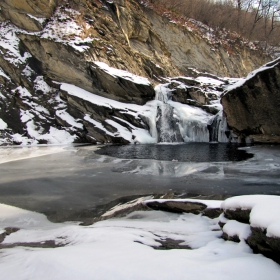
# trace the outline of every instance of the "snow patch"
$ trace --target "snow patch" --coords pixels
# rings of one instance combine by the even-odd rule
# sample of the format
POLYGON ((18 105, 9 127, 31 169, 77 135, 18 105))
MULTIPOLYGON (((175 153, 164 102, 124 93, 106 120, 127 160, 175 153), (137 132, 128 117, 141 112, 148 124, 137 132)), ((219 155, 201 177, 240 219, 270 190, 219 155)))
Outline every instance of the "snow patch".
POLYGON ((251 234, 251 232, 250 225, 238 222, 239 221, 232 220, 228 220, 224 226, 223 227, 223 232, 225 232, 228 236, 232 237, 235 236, 239 237, 240 240, 246 240, 251 234))
POLYGON ((67 114, 66 110, 58 110, 57 112, 56 110, 56 115, 66 122, 70 125, 77 128, 82 129, 83 129, 83 124, 78 122, 68 113, 67 114))
POLYGON ((202 84, 209 85, 220 86, 224 84, 224 81, 220 81, 220 80, 208 77, 202 76, 200 76, 198 77, 194 80, 202 84))
POLYGON ((25 97, 29 97, 33 96, 31 94, 25 87, 20 86, 16 88, 11 91, 11 92, 16 94, 17 93, 19 94, 21 98, 25 97))
POLYGON ((16 66, 23 64, 27 61, 27 59, 31 57, 31 53, 25 52, 22 56, 19 50, 19 43, 20 41, 16 34, 16 32, 20 31, 20 30, 10 23, 6 21, 0 23, 0 47, 6 50, 3 56, 5 60, 6 60, 10 63, 15 65, 16 66))
POLYGON ((39 90, 43 92, 43 94, 46 94, 52 91, 52 89, 44 80, 43 76, 37 76, 35 80, 34 81, 34 87, 35 91, 39 91, 39 90))
POLYGON ((89 48, 88 44, 92 42, 95 39, 89 37, 83 38, 83 28, 79 25, 77 23, 74 19, 81 14, 79 12, 72 9, 62 9, 59 7, 51 19, 45 27, 42 33, 41 38, 47 39, 62 43, 66 45, 69 45, 79 52, 83 52, 89 48))
POLYGON ((96 65, 107 73, 114 77, 118 77, 131 81, 136 84, 150 85, 150 83, 148 79, 140 76, 135 75, 127 71, 122 70, 110 67, 110 66, 103 62, 95 61, 94 64, 96 64, 96 65))
POLYGON ((42 25, 43 25, 46 20, 46 18, 39 18, 34 16, 30 14, 28 14, 26 15, 32 19, 36 20, 37 21, 42 25))
POLYGON ((0 117, 0 130, 5 130, 8 126, 6 122, 4 122, 0 117))

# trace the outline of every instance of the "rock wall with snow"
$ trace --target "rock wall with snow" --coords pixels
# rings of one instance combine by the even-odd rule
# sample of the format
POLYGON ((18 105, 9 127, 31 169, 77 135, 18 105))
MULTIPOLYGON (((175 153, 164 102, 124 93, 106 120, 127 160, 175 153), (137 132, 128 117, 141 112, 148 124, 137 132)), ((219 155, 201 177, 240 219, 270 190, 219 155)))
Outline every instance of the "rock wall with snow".
POLYGON ((280 60, 279 58, 250 73, 247 78, 241 80, 227 89, 227 93, 224 94, 221 100, 228 124, 234 131, 239 136, 244 139, 247 137, 251 138, 255 142, 260 142, 264 143, 269 142, 276 142, 280 143, 280 116, 279 112, 280 100, 280 60))
MULTIPOLYGON (((172 101, 178 101, 190 106, 200 107, 208 112, 205 117, 193 122, 180 122, 180 129, 183 139, 192 140, 194 131, 207 131, 207 123, 218 110, 215 101, 223 88, 215 89, 215 85, 191 79, 182 78, 170 79, 166 77, 191 74, 199 79, 199 70, 222 75, 241 76, 268 60, 252 43, 231 40, 225 36, 220 39, 214 36, 214 32, 203 25, 194 21, 183 23, 161 15, 146 1, 107 1, 71 0, 39 1, 33 0, 15 1, 5 0, 0 2, 0 124, 1 144, 36 144, 40 143, 105 142, 131 143, 136 142, 157 142, 151 132, 155 126, 157 102, 152 102, 155 96, 154 84, 159 82, 168 83, 173 96, 172 101)), ((189 115, 190 107, 177 108, 177 114, 189 115)), ((222 84, 228 82, 222 79, 222 84)), ((209 136, 204 134, 204 140, 209 136)))

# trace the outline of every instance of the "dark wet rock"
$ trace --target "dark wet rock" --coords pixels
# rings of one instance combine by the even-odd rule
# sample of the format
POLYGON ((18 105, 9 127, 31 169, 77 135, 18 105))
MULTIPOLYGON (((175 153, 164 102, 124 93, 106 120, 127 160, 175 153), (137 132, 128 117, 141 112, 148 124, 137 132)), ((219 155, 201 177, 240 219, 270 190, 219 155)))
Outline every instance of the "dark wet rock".
POLYGON ((219 225, 222 230, 223 228, 226 223, 221 221, 219 221, 218 224, 219 225))
POLYGON ((252 227, 251 228, 252 233, 247 240, 248 245, 253 249, 254 253, 260 253, 269 258, 280 264, 280 238, 268 237, 266 235, 266 230, 264 229, 252 227))
POLYGON ((184 212, 188 213, 199 214, 203 212, 207 207, 205 204, 197 202, 192 202, 172 201, 165 201, 161 202, 157 201, 152 201, 145 203, 147 206, 154 210, 158 210, 171 212, 176 213, 184 213, 184 212))
POLYGON ((280 143, 279 139, 280 133, 280 116, 279 112, 280 100, 280 59, 279 59, 265 65, 264 67, 257 71, 252 73, 247 79, 244 84, 233 89, 224 94, 221 100, 226 118, 229 125, 238 136, 243 140, 249 136, 258 143, 280 143))
POLYGON ((217 108, 211 105, 203 105, 201 108, 207 112, 211 114, 216 115, 220 110, 217 108))
POLYGON ((223 211, 221 210, 223 209, 217 208, 205 208, 207 209, 203 210, 202 215, 205 216, 206 216, 212 219, 219 217, 223 211))
POLYGON ((147 206, 154 210, 158 210, 176 213, 186 213, 201 214, 210 218, 217 218, 222 212, 223 211, 219 208, 208 208, 205 204, 198 202, 185 202, 173 200, 171 201, 150 201, 145 203, 147 206))
POLYGON ((172 89, 172 100, 185 104, 192 105, 197 107, 201 107, 204 105, 208 105, 210 100, 207 95, 205 91, 203 89, 200 83, 194 80, 193 79, 180 77, 181 78, 174 78, 169 85, 169 88, 172 89))
MULTIPOLYGON (((250 226, 251 232, 250 236, 244 241, 253 249, 254 253, 260 253, 269 258, 280 264, 280 238, 272 237, 267 237, 267 230, 264 228, 254 227, 250 226)), ((224 216, 226 219, 233 220, 250 225, 250 215, 251 209, 236 209, 234 210, 224 209, 224 216)), ((223 232, 222 239, 228 240, 236 242, 240 242, 240 238, 236 235, 230 236, 225 232, 223 232)), ((222 229, 226 222, 221 219, 219 224, 222 229)))
POLYGON ((240 242, 240 240, 239 236, 235 235, 231 236, 224 232, 223 231, 222 238, 227 241, 232 241, 238 243, 240 242))
POLYGON ((251 209, 241 209, 239 208, 234 210, 230 210, 228 209, 224 210, 224 214, 226 218, 231 220, 235 220, 242 223, 246 223, 249 224, 250 219, 250 215, 251 209))

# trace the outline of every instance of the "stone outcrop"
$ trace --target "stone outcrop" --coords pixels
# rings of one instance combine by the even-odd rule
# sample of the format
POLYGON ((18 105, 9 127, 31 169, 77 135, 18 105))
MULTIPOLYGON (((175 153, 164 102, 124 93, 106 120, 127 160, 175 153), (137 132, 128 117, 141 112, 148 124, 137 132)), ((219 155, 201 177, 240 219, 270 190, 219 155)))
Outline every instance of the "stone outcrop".
POLYGON ((196 25, 195 21, 189 23, 183 26, 172 19, 160 15, 154 12, 154 10, 146 8, 145 12, 157 33, 164 43, 166 49, 171 54, 170 58, 172 62, 179 70, 183 74, 187 76, 192 73, 191 67, 198 69, 202 72, 206 72, 221 76, 233 76, 231 77, 243 76, 247 74, 249 69, 255 69, 254 65, 263 59, 261 55, 258 59, 254 55, 254 50, 246 47, 242 52, 240 52, 238 40, 234 43, 224 44, 221 42, 216 41, 215 36, 209 40, 200 40, 207 32, 211 32, 208 26, 200 24, 194 28, 198 32, 189 32, 192 28, 192 23, 196 25))
POLYGON ((23 0, 19 1, 15 0, 3 0, 1 4, 1 10, 4 18, 8 19, 17 26, 21 28, 25 29, 29 31, 38 31, 43 29, 43 23, 44 19, 51 17, 58 3, 58 0, 23 0))
MULTIPOLYGON (((250 230, 251 232, 249 236, 244 241, 252 248, 254 253, 260 253, 269 258, 280 264, 280 240, 279 238, 271 237, 266 236, 266 229, 259 228, 257 227, 252 227, 251 225, 250 230)), ((239 242, 244 239, 242 238, 237 234, 231 235, 227 234, 229 233, 223 232, 223 236, 222 234, 223 239, 235 242, 239 242)), ((223 230, 224 225, 221 226, 222 230, 223 230)))
MULTIPOLYGON (((172 23, 169 19, 144 6, 140 5, 138 1, 119 1, 109 2, 81 0, 68 2, 51 0, 38 1, 34 0, 10 1, 5 0, 1 4, 2 18, 10 20, 19 27, 28 30, 41 30, 47 26, 54 28, 58 26, 57 22, 66 21, 71 9, 78 12, 71 15, 73 19, 81 28, 80 36, 95 38, 93 42, 89 44, 84 60, 101 60, 116 68, 125 69, 138 75, 149 77, 153 79, 158 79, 162 76, 172 76, 189 74, 192 68, 226 76, 242 76, 266 61, 267 57, 245 45, 241 46, 237 44, 233 46, 235 50, 234 55, 228 52, 227 47, 222 46, 214 52, 215 47, 211 49, 211 44, 202 35, 187 27, 172 23), (13 19, 9 14, 15 11, 18 13, 13 19), (45 23, 40 22, 40 18, 46 19, 45 23), (65 15, 59 19, 61 12, 65 15), (21 17, 28 17, 22 21, 21 17)), ((30 50, 34 50, 41 42, 43 46, 39 50, 42 56, 42 49, 51 56, 54 52, 49 52, 50 48, 59 49, 60 58, 57 62, 64 59, 65 51, 58 46, 46 46, 46 42, 40 38, 38 34, 34 34, 39 42, 30 50)), ((21 37, 22 43, 30 44, 30 37, 21 37)), ((49 62, 45 56, 40 57, 41 62, 49 62)), ((49 37, 50 42, 57 39, 49 37)), ((65 33, 64 38, 70 35, 65 33)))
POLYGON ((144 202, 145 205, 154 210, 158 210, 176 213, 186 213, 201 214, 205 216, 207 216, 211 218, 215 218, 219 216, 221 214, 221 210, 218 208, 212 208, 208 207, 203 203, 194 201, 166 200, 154 200, 150 201, 144 202))
MULTIPOLYGON (((270 59, 247 44, 235 44, 233 53, 228 51, 228 44, 219 44, 204 37, 203 32, 210 31, 191 21, 192 28, 179 22, 172 22, 166 15, 162 15, 142 1, 121 1, 73 0, 69 1, 59 0, 28 0, 18 1, 2 0, 0 4, 0 101, 1 107, 0 116, 2 120, 0 128, 1 139, 0 144, 19 144, 24 142, 17 136, 26 137, 26 143, 55 143, 50 140, 52 132, 69 137, 67 141, 98 143, 112 142, 127 143, 132 142, 135 137, 134 130, 141 129, 149 130, 149 124, 134 112, 90 104, 78 97, 71 96, 61 89, 59 84, 66 82, 98 96, 125 103, 142 105, 154 98, 155 93, 153 87, 157 82, 166 82, 166 77, 186 75, 195 75, 197 70, 211 72, 222 75, 241 76, 270 59), (95 62, 101 62, 112 68, 123 70, 149 79, 149 83, 138 83, 130 79, 110 73, 95 62), (112 126, 112 121, 130 134, 130 138, 119 137, 116 127, 112 126), (43 86, 43 90, 38 90, 43 86)), ((174 100, 199 107, 213 114, 218 110, 210 104, 216 97, 199 85, 189 86, 189 82, 184 82, 186 91, 177 86, 182 82, 179 78, 174 81, 174 100)), ((58 140, 63 137, 54 137, 58 140)))
MULTIPOLYGON (((214 106, 211 106, 211 102, 220 99, 217 93, 221 94, 224 90, 224 88, 228 82, 222 79, 221 80, 221 85, 214 86, 209 84, 197 81, 195 79, 188 77, 175 77, 171 79, 168 87, 172 90, 172 100, 178 102, 194 106, 199 107, 212 114, 217 114, 221 109, 214 106)), ((216 81, 220 78, 215 77, 216 81)))
POLYGON ((230 198, 229 200, 235 200, 235 206, 233 207, 229 203, 227 206, 227 199, 223 207, 223 213, 220 217, 220 222, 219 223, 223 231, 222 237, 226 240, 237 242, 244 241, 253 249, 254 253, 260 253, 280 264, 280 240, 279 235, 272 235, 268 234, 268 229, 271 224, 275 222, 275 219, 271 217, 277 217, 278 213, 277 214, 278 209, 267 218, 268 221, 267 226, 261 226, 265 221, 261 212, 268 213, 268 209, 275 209, 270 205, 277 205, 279 202, 279 197, 275 196, 276 197, 271 196, 273 200, 269 201, 270 197, 264 195, 260 197, 252 195, 253 196, 247 196, 250 200, 246 204, 246 200, 242 200, 245 196, 239 198, 237 197, 230 198), (256 214, 256 207, 259 214, 261 213, 259 224, 256 224, 256 214), (254 212, 254 223, 252 223, 252 212, 254 212), (237 207, 238 201, 241 202, 237 207), (232 226, 228 227, 229 223, 232 226))
POLYGON ((249 137, 255 142, 266 143, 280 143, 279 139, 280 133, 280 116, 279 112, 280 100, 280 59, 278 59, 265 65, 261 68, 253 72, 245 79, 241 85, 237 85, 223 96, 221 100, 226 118, 229 125, 238 136, 242 139, 249 137))

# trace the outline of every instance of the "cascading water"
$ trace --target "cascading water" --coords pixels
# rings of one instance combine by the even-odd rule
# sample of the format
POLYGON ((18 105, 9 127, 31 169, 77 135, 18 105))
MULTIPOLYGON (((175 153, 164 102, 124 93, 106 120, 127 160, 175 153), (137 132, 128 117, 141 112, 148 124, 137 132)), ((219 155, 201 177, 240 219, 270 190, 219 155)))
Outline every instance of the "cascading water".
POLYGON ((159 85, 156 89, 156 100, 160 101, 157 107, 156 124, 157 138, 157 142, 161 143, 166 142, 168 143, 173 142, 184 142, 182 137, 178 126, 179 122, 178 117, 174 113, 174 109, 171 105, 167 103, 171 96, 170 91, 163 85, 159 85))
POLYGON ((218 115, 214 116, 197 107, 191 106, 170 100, 172 96, 172 91, 168 88, 168 84, 160 84, 155 87, 156 96, 155 99, 157 111, 149 120, 151 134, 158 144, 165 142, 170 143, 179 142, 229 142, 228 134, 229 130, 226 121, 221 112, 218 115))
POLYGON ((220 112, 210 119, 208 123, 209 137, 209 142, 229 142, 229 138, 231 133, 229 128, 225 117, 223 117, 223 111, 220 111, 220 112))

